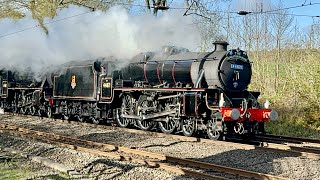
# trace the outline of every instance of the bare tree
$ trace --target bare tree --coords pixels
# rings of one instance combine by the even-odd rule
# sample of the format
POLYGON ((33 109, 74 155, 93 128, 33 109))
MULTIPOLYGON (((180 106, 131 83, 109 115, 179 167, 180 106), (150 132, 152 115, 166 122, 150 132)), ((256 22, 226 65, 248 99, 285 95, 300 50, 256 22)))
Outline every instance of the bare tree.
POLYGON ((46 33, 48 33, 48 30, 44 23, 44 18, 52 18, 56 16, 58 10, 66 7, 71 4, 75 5, 89 8, 93 11, 97 9, 102 10, 106 10, 112 6, 118 3, 122 3, 124 5, 130 6, 131 0, 125 1, 127 0, 13 0, 9 1, 5 1, 0 4, 0 18, 4 18, 6 17, 18 19, 25 17, 25 12, 27 11, 31 12, 33 18, 37 20, 46 33))
POLYGON ((200 51, 206 51, 213 48, 212 42, 218 40, 227 40, 227 36, 224 32, 227 28, 227 24, 220 24, 228 19, 224 16, 228 13, 223 12, 218 4, 220 2, 226 2, 231 0, 196 0, 198 1, 192 0, 185 0, 186 9, 185 16, 194 16, 194 24, 198 29, 201 35, 202 41, 201 40, 200 51))
POLYGON ((310 25, 308 35, 308 40, 309 48, 312 48, 319 47, 320 43, 320 19, 318 18, 313 18, 313 23, 310 25))
MULTIPOLYGON (((279 76, 279 66, 281 58, 281 54, 282 44, 284 41, 284 39, 291 29, 293 24, 294 17, 289 15, 287 10, 281 10, 283 11, 278 11, 278 13, 272 15, 271 23, 274 29, 273 31, 273 35, 275 39, 276 46, 277 52, 276 64, 275 75, 275 89, 277 92, 277 88, 279 76)), ((281 1, 280 1, 278 5, 278 9, 283 8, 283 5, 281 1)))

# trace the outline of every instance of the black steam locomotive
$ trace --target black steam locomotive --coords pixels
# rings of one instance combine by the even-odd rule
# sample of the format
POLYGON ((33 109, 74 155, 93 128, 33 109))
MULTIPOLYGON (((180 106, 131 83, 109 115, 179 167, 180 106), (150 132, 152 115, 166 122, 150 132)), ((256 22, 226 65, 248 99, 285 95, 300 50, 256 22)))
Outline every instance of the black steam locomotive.
POLYGON ((190 52, 185 48, 165 47, 162 52, 152 52, 142 53, 134 57, 129 62, 119 61, 112 57, 96 60, 76 62, 70 62, 49 72, 45 72, 41 81, 37 81, 20 74, 16 75, 13 71, 1 70, 1 105, 6 111, 10 111, 50 117, 54 116, 66 119, 72 118, 82 121, 91 121, 98 124, 102 121, 115 122, 121 127, 133 125, 145 130, 150 130, 158 127, 163 133, 172 133, 176 131, 182 131, 185 136, 192 136, 195 132, 204 131, 212 139, 216 139, 225 135, 253 135, 257 133, 264 133, 264 122, 277 119, 277 113, 267 108, 261 108, 257 100, 260 93, 247 90, 252 75, 251 64, 245 51, 237 49, 227 50, 227 42, 215 42, 215 50, 211 52, 200 53, 190 52))

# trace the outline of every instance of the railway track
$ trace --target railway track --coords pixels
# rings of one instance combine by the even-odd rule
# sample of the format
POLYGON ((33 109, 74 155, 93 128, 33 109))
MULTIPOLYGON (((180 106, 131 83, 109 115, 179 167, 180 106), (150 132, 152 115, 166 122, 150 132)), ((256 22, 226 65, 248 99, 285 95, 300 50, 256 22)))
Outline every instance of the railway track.
POLYGON ((282 180, 286 178, 260 173, 213 164, 170 156, 141 150, 101 143, 80 139, 73 137, 68 137, 61 135, 28 129, 9 124, 2 123, 0 126, 1 131, 6 132, 12 135, 56 145, 66 148, 98 155, 121 161, 129 161, 131 162, 145 165, 151 168, 159 168, 174 173, 208 179, 224 179, 245 178, 282 180), (197 170, 193 170, 195 166, 197 170), (221 172, 224 176, 220 176, 221 172), (215 172, 213 175, 211 171, 215 172), (214 175, 218 173, 220 175, 214 175))
POLYGON ((287 136, 269 135, 265 135, 261 136, 256 136, 256 137, 261 143, 261 147, 276 148, 285 150, 289 150, 295 152, 299 152, 303 153, 303 156, 319 159, 320 155, 320 140, 292 137, 287 136), (299 144, 302 146, 295 146, 291 144, 299 144))
MULTIPOLYGON (((94 128, 101 127, 107 129, 112 129, 132 133, 143 134, 152 136, 159 137, 174 139, 184 141, 204 143, 218 145, 238 147, 244 149, 248 150, 257 149, 261 150, 278 152, 283 153, 289 153, 295 156, 300 156, 312 159, 320 159, 320 149, 316 149, 315 147, 300 147, 284 144, 275 143, 269 142, 263 139, 262 137, 260 141, 250 141, 249 144, 245 143, 239 143, 224 141, 216 141, 208 139, 196 137, 188 137, 180 135, 172 134, 167 134, 155 132, 138 130, 134 129, 121 128, 112 126, 106 126, 87 123, 82 123, 75 121, 70 121, 55 119, 57 121, 67 123, 74 123, 80 125, 89 126, 94 128), (257 145, 251 145, 255 143, 257 145)), ((320 143, 315 145, 319 145, 320 147, 320 143)), ((279 142, 281 141, 276 141, 279 142)))
MULTIPOLYGON (((281 136, 283 140, 279 140, 276 138, 280 136, 269 135, 263 136, 257 136, 258 140, 253 140, 246 143, 242 142, 241 143, 237 142, 220 141, 216 141, 208 139, 196 137, 189 137, 180 135, 159 133, 160 132, 145 131, 134 129, 123 128, 112 126, 98 125, 94 124, 75 121, 57 119, 43 118, 44 120, 48 120, 47 122, 51 123, 55 123, 55 121, 61 123, 69 123, 95 128, 99 127, 104 129, 122 131, 132 133, 140 134, 157 137, 168 138, 182 141, 195 142, 226 146, 236 147, 247 150, 252 150, 254 149, 266 151, 271 151, 281 153, 287 153, 297 157, 299 156, 312 159, 320 159, 320 149, 316 147, 320 147, 320 143, 317 145, 317 140, 298 138, 293 138, 289 137, 283 138, 286 136, 281 136), (285 144, 286 140, 300 140, 298 143, 300 144, 304 142, 311 146, 311 141, 314 146, 310 147, 296 146, 285 144)), ((35 117, 30 115, 21 115, 27 117, 35 117)), ((11 113, 6 113, 11 115, 11 113)))
POLYGON ((314 145, 319 145, 320 148, 320 140, 314 139, 301 138, 295 137, 284 136, 274 135, 266 134, 268 135, 258 136, 255 137, 260 138, 264 140, 265 141, 271 141, 283 143, 295 143, 299 144, 314 145))

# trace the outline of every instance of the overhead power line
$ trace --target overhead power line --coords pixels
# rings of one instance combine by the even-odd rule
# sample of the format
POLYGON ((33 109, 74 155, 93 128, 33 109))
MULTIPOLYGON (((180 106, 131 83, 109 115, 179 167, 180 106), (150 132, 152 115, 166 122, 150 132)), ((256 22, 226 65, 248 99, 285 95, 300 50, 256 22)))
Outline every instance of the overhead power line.
MULTIPOLYGON (((91 11, 87 12, 81 13, 74 15, 63 18, 51 21, 44 23, 44 25, 52 24, 58 22, 66 20, 72 18, 80 16, 93 12, 94 11, 91 11)), ((35 28, 40 27, 40 24, 37 25, 23 29, 13 32, 1 35, 0 34, 0 38, 2 38, 13 35, 19 33, 30 30, 35 28)), ((126 3, 118 3, 116 4, 126 5, 137 6, 141 6, 145 7, 147 6, 141 5, 135 4, 137 5, 126 3)), ((175 7, 173 8, 169 8, 172 9, 184 9, 186 8, 175 7)))
POLYGON ((273 15, 271 14, 276 15, 287 15, 291 16, 306 17, 312 17, 310 18, 320 17, 320 15, 310 15, 298 14, 284 13, 276 13, 270 12, 272 13, 263 13, 265 14, 269 14, 273 15))
MULTIPOLYGON (((282 14, 280 13, 273 13, 273 12, 290 9, 307 6, 316 5, 320 4, 320 3, 311 3, 309 4, 303 4, 299 6, 295 6, 279 9, 272 10, 268 11, 260 12, 238 11, 238 12, 218 11, 210 11, 213 13, 231 13, 241 15, 260 14, 262 13, 267 14, 282 14)), ((196 1, 193 1, 193 2, 188 8, 182 7, 170 7, 170 9, 186 9, 184 16, 193 15, 197 15, 207 19, 211 22, 211 18, 205 16, 197 13, 188 13, 189 10, 197 10, 191 8, 193 4, 196 1)), ((81 16, 92 12, 95 10, 87 12, 86 12, 74 15, 59 19, 51 21, 44 23, 44 25, 50 24, 62 21, 79 16, 81 16)), ((27 28, 23 29, 17 31, 2 35, 0 35, 0 39, 1 38, 9 36, 26 31, 39 27, 40 27, 40 24, 27 28)), ((124 3, 115 3, 113 4, 120 5, 126 5, 144 7, 148 7, 145 5, 136 4, 124 3)), ((320 17, 319 15, 317 16, 306 15, 298 14, 294 14, 286 13, 283 15, 300 16, 316 18, 314 17, 320 17)), ((9 2, 11 1, 0 1, 0 5, 2 3, 9 2)), ((155 7, 150 7, 153 8, 157 8, 155 7)), ((233 17, 231 18, 235 18, 237 17, 233 17)))
POLYGON ((319 5, 320 3, 312 3, 310 2, 309 4, 305 4, 306 2, 304 4, 290 7, 288 7, 277 9, 266 11, 261 12, 264 13, 268 13, 273 12, 286 10, 298 8, 310 6, 317 5, 319 5))
MULTIPOLYGON (((61 21, 62 21, 79 16, 87 14, 92 12, 95 11, 95 8, 90 8, 92 11, 82 13, 78 14, 63 18, 59 19, 44 23, 44 25, 55 23, 61 21)), ((40 27, 40 24, 37 25, 23 29, 13 32, 1 35, 0 34, 0 38, 3 38, 9 36, 26 31, 39 27, 40 27)), ((138 4, 122 3, 115 3, 113 4, 120 5, 128 5, 133 6, 146 7, 148 6, 138 4)), ((186 9, 183 7, 172 7, 169 9, 186 9)), ((12 1, 0 1, 0 4, 10 2, 12 1)), ((153 8, 158 8, 156 7, 150 7, 153 8)))
MULTIPOLYGON (((110 2, 106 2, 104 3, 108 3, 116 5, 123 5, 134 6, 143 7, 147 7, 149 6, 138 4, 134 4, 128 3, 118 2, 108 1, 110 2)), ((7 3, 13 3, 12 0, 8 0, 4 1, 0 1, 0 4, 7 3)), ((184 7, 169 7, 169 9, 187 9, 184 7)), ((72 2, 78 5, 84 6, 84 5, 80 3, 72 2)), ((156 6, 152 6, 149 8, 159 8, 156 6)), ((91 9, 93 8, 91 7, 86 7, 91 9)), ((101 2, 97 5, 99 6, 101 3, 101 2)), ((171 2, 172 4, 172 1, 171 2)))
MULTIPOLYGON (((72 18, 83 15, 93 12, 91 11, 87 12, 86 12, 78 14, 63 18, 59 19, 44 23, 44 25, 50 24, 66 20, 72 18)), ((17 31, 2 35, 0 35, 0 38, 3 38, 4 37, 13 35, 19 33, 30 30, 35 28, 40 27, 40 24, 27 28, 23 29, 17 31)))

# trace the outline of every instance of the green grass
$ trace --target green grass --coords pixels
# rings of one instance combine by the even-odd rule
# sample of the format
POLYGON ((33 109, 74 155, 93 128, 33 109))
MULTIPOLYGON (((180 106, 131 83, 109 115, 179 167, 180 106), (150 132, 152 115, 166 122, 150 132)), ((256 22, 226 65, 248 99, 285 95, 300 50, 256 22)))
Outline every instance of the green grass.
POLYGON ((282 135, 294 137, 302 137, 316 139, 320 139, 320 131, 319 131, 312 127, 309 127, 304 124, 303 123, 292 120, 288 120, 288 118, 280 118, 278 121, 270 122, 269 121, 266 125, 266 131, 271 134, 278 135, 282 135))
MULTIPOLYGON (((0 165, 0 180, 22 180, 30 178, 34 172, 35 171, 30 168, 22 165, 18 162, 1 162, 0 165)), ((42 179, 61 180, 66 180, 70 179, 67 174, 59 173, 61 174, 52 174, 41 176, 41 175, 35 178, 37 179, 42 179)))
POLYGON ((17 163, 15 162, 3 162, 1 163, 0 164, 0 180, 16 180, 25 179, 30 175, 30 171, 26 168, 19 167, 17 163))
POLYGON ((320 139, 320 133, 319 129, 320 125, 320 120, 316 118, 319 117, 319 112, 316 112, 311 109, 297 110, 299 109, 289 110, 282 110, 278 109, 279 114, 279 120, 277 121, 267 123, 266 128, 267 132, 277 135, 284 135, 296 137, 304 137, 309 138, 320 139))
MULTIPOLYGON (((27 179, 33 176, 34 175, 36 175, 36 179, 42 179, 61 180, 65 180, 70 179, 67 174, 62 173, 54 174, 43 175, 39 174, 38 170, 33 168, 29 163, 25 162, 27 160, 16 155, 13 154, 9 155, 0 155, 0 180, 18 180, 27 179)), ((2 147, 2 142, 0 142, 0 150, 2 147)))
POLYGON ((251 84, 249 88, 252 91, 261 91, 260 102, 264 102, 267 98, 271 103, 271 108, 274 108, 280 113, 279 121, 267 123, 266 130, 272 134, 293 136, 298 137, 305 137, 320 138, 320 55, 320 51, 310 50, 282 50, 280 60, 276 62, 277 57, 274 55, 277 53, 272 51, 264 53, 260 52, 251 52, 251 60, 253 60, 253 75, 251 84), (278 66, 278 74, 276 72, 278 66))

